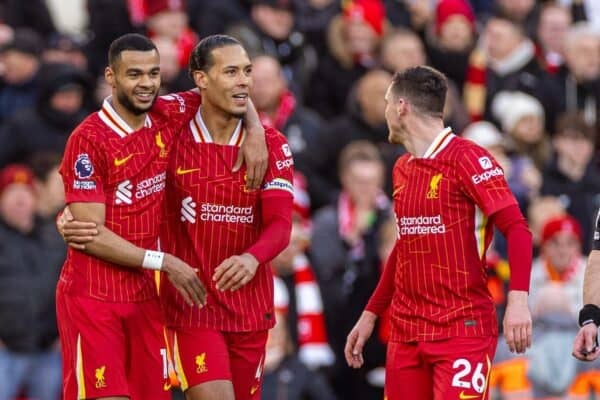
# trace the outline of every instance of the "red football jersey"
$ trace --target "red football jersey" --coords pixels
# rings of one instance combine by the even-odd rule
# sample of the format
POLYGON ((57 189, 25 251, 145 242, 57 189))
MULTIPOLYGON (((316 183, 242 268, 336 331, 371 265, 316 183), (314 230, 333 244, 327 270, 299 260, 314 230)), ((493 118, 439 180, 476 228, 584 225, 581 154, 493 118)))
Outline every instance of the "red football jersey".
MULTIPOLYGON (((174 138, 184 124, 192 117, 200 102, 200 96, 190 91, 179 94, 160 97, 148 114, 143 128, 134 131, 118 115, 106 99, 101 110, 88 116, 72 133, 67 143, 60 170, 63 180, 67 204, 75 202, 105 203, 105 226, 123 238, 138 246, 156 250, 165 184, 168 153, 174 138)), ((144 300, 157 295, 150 273, 146 270, 122 267, 69 248, 59 282, 60 287, 69 292, 110 301, 127 302, 144 300)))
POLYGON ((457 137, 447 127, 435 140, 422 158, 415 158, 407 153, 397 161, 393 172, 394 208, 398 225, 397 257, 395 276, 395 288, 391 306, 391 341, 428 341, 457 336, 479 336, 497 334, 497 322, 493 302, 486 285, 486 271, 485 252, 492 238, 493 228, 487 219, 490 215, 516 202, 505 180, 503 171, 487 151, 471 142, 457 137))
POLYGON ((269 164, 261 190, 247 191, 245 187, 245 165, 237 172, 232 172, 245 132, 241 123, 237 127, 228 145, 215 144, 212 139, 198 112, 173 147, 167 172, 166 217, 161 230, 161 245, 164 250, 181 258, 192 266, 199 269, 199 276, 209 291, 205 308, 189 307, 167 279, 161 282, 161 299, 164 305, 168 325, 174 327, 206 327, 223 331, 251 331, 268 329, 274 325, 273 304, 273 278, 270 265, 260 264, 252 281, 236 291, 219 292, 212 278, 215 268, 224 260, 233 255, 240 255, 256 242, 261 232, 261 205, 270 195, 291 200, 293 195, 292 183, 293 159, 285 137, 272 128, 265 128, 266 140, 269 153, 269 164))

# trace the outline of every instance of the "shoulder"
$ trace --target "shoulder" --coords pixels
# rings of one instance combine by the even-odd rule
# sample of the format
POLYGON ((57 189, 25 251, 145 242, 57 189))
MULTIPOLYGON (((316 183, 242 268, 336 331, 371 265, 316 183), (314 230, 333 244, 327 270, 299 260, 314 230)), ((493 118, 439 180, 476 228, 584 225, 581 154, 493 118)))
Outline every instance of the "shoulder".
POLYGON ((106 132, 109 128, 105 125, 99 117, 98 112, 94 112, 86 117, 79 125, 77 125, 69 137, 69 140, 96 140, 102 138, 106 136, 106 132))
POLYGON ((185 92, 171 93, 166 95, 158 96, 152 110, 156 112, 186 113, 188 108, 197 108, 201 103, 201 97, 199 93, 193 90, 183 91, 185 92))
POLYGON ((269 127, 265 127, 265 139, 267 147, 270 153, 275 155, 279 158, 283 157, 286 158, 292 157, 292 154, 286 138, 281 132, 276 129, 269 127))

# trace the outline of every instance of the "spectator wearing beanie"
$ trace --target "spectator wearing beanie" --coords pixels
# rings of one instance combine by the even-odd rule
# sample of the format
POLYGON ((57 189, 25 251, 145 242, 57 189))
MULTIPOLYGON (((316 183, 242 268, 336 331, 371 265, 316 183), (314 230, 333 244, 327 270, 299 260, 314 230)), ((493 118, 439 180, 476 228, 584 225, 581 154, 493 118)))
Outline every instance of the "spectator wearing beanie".
POLYGON ((551 149, 551 145, 544 128, 544 119, 545 115, 544 110, 540 102, 534 97, 525 93, 517 91, 502 91, 496 95, 491 105, 491 111, 495 118, 499 121, 503 131, 509 138, 511 145, 511 150, 517 154, 531 157, 537 169, 542 170, 550 158, 551 149))
POLYGON ((378 53, 383 37, 388 25, 382 0, 354 0, 346 2, 342 12, 333 18, 328 28, 327 37, 328 53, 320 59, 307 95, 307 102, 310 107, 318 112, 325 118, 329 118, 342 114, 347 103, 347 98, 353 85, 370 69, 379 66, 380 62, 378 53))
POLYGON ((427 52, 431 65, 441 71, 459 87, 459 93, 462 93, 470 53, 473 49, 476 37, 475 22, 475 16, 467 0, 441 0, 438 4, 435 11, 435 18, 433 22, 431 35, 426 35, 427 52))
POLYGON ((64 244, 60 253, 51 247, 47 239, 48 231, 41 227, 35 217, 35 199, 32 172, 24 165, 12 164, 0 170, 0 311, 0 395, 1 399, 15 399, 22 390, 29 397, 38 400, 55 400, 60 397, 61 385, 61 360, 57 345, 58 335, 56 323, 54 294, 59 271, 65 256, 64 244))
POLYGON ((576 219, 567 214, 562 216, 554 217, 546 220, 542 229, 540 252, 539 256, 534 259, 532 266, 529 301, 532 309, 536 308, 538 290, 548 282, 558 283, 565 287, 569 297, 568 305, 574 316, 583 305, 581 295, 583 288, 583 280, 585 272, 586 258, 582 255, 581 246, 583 238, 580 224, 576 219))
POLYGON ((186 5, 184 0, 144 0, 142 14, 150 38, 163 37, 170 40, 174 43, 177 50, 177 60, 180 68, 187 69, 190 55, 195 45, 198 41, 198 36, 188 27, 188 17, 186 11, 186 5))

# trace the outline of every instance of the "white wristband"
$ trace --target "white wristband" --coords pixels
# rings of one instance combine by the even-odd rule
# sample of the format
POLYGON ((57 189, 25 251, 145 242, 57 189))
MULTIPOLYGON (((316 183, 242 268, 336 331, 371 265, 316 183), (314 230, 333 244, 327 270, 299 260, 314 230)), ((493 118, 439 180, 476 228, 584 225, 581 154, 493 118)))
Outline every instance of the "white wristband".
POLYGON ((143 262, 142 263, 142 267, 147 269, 156 270, 160 271, 162 269, 162 265, 164 256, 164 253, 159 251, 146 250, 144 256, 143 262))

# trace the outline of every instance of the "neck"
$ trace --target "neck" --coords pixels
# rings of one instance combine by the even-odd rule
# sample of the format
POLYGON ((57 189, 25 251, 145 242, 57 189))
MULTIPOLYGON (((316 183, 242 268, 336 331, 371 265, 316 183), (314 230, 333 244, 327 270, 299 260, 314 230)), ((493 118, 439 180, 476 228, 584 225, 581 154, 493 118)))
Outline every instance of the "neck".
POLYGON ((419 158, 423 156, 434 140, 444 128, 443 119, 430 117, 413 115, 406 123, 406 127, 407 137, 405 145, 407 151, 415 157, 419 158))
POLYGON ((140 129, 144 126, 146 118, 147 113, 135 114, 130 111, 124 106, 119 102, 115 94, 113 94, 109 100, 110 104, 118 115, 134 130, 140 129))
POLYGON ((201 106, 200 111, 203 121, 211 135, 213 142, 217 144, 228 144, 240 119, 218 109, 209 103, 206 103, 201 106))

